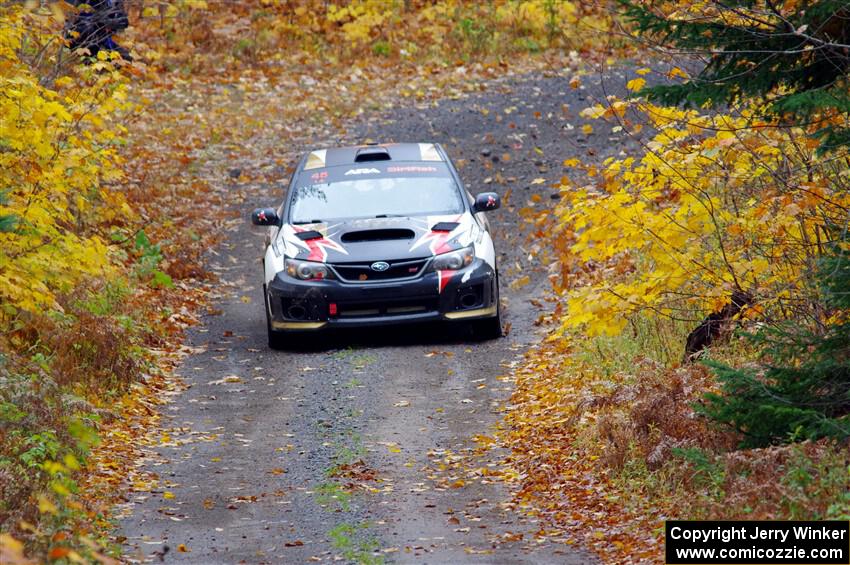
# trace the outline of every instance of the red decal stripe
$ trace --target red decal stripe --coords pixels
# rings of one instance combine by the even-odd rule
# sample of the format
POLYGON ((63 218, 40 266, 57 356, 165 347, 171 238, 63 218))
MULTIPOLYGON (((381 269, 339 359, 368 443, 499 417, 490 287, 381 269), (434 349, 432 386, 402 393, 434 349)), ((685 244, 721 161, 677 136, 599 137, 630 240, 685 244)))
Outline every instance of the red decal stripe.
POLYGON ((439 292, 442 293, 449 281, 454 275, 456 271, 446 270, 439 270, 438 273, 438 280, 439 292))

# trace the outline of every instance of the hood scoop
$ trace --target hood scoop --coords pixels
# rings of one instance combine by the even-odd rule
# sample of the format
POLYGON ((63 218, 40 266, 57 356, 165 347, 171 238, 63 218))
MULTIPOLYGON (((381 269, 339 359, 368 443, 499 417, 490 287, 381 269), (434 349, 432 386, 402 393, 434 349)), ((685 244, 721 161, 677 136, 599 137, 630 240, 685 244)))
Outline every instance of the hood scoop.
POLYGON ((396 228, 392 229, 374 229, 354 231, 348 232, 342 235, 340 239, 344 243, 351 243, 373 241, 412 239, 415 237, 414 231, 409 229, 401 229, 396 228))
POLYGON ((440 222, 431 227, 431 231, 436 232, 450 232, 457 228, 460 224, 457 222, 440 222))
POLYGON ((309 230, 307 231, 299 232, 294 235, 303 241, 306 241, 316 239, 320 239, 324 237, 322 233, 315 230, 309 230))

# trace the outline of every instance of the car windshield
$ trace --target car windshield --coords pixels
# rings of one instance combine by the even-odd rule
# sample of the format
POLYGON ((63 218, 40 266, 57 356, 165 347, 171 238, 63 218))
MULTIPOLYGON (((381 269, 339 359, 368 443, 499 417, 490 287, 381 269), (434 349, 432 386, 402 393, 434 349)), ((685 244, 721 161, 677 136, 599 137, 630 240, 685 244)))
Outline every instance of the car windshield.
POLYGON ((293 192, 290 213, 290 222, 295 224, 344 219, 402 216, 436 215, 461 213, 463 209, 461 194, 451 177, 385 177, 322 183, 299 187, 293 192))

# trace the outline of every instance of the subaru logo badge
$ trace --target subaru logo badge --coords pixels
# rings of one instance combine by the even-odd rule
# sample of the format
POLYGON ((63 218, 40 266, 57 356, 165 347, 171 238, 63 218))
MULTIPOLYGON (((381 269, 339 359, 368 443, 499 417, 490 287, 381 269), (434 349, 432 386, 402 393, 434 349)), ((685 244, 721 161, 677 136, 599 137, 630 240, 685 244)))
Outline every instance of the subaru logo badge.
POLYGON ((390 267, 389 263, 383 261, 379 261, 371 264, 370 268, 374 271, 381 272, 388 270, 390 267))

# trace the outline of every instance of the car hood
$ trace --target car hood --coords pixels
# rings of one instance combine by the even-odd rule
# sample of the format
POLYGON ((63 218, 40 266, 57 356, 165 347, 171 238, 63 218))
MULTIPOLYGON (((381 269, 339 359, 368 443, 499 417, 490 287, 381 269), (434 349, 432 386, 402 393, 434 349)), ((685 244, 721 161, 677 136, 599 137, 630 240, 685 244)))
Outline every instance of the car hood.
POLYGON ((448 215, 365 219, 335 222, 292 225, 284 223, 279 236, 285 246, 285 255, 293 258, 330 263, 358 263, 380 261, 396 261, 428 257, 468 246, 477 237, 479 228, 469 213, 448 215))

